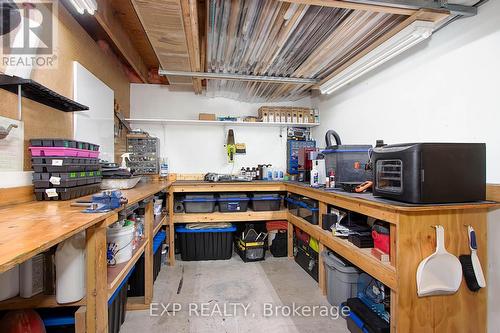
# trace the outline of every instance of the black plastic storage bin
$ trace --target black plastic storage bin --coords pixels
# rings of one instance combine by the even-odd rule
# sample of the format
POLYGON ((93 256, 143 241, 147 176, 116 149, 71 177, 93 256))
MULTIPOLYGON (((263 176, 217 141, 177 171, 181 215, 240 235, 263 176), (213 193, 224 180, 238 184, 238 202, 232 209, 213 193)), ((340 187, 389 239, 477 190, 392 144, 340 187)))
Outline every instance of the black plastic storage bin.
POLYGON ((226 194, 220 194, 218 200, 217 200, 220 212, 246 212, 248 208, 248 204, 249 200, 248 195, 244 193, 228 193, 226 194))
POLYGON ((127 286, 129 278, 134 270, 131 270, 126 277, 122 282, 108 301, 108 333, 118 333, 122 324, 124 323, 126 314, 127 296, 127 286))
POLYGON ((184 211, 187 213, 211 213, 215 211, 216 201, 214 194, 187 194, 182 201, 184 205, 184 211))
POLYGON ((276 211, 280 210, 281 206, 281 195, 276 193, 254 193, 251 199, 251 205, 253 211, 276 211))
POLYGON ((296 216, 300 217, 304 219, 313 225, 317 225, 319 222, 319 205, 318 201, 305 197, 290 194, 286 199, 287 205, 289 212, 296 216))
POLYGON ((296 238, 295 243, 295 253, 294 258, 297 263, 317 282, 319 278, 318 272, 319 260, 319 254, 313 250, 310 246, 298 238, 296 238))
POLYGON ((246 242, 238 238, 235 238, 235 250, 244 262, 253 262, 265 260, 266 246, 266 242, 264 241, 250 242, 246 242))
MULTIPOLYGON (((129 285, 127 293, 128 297, 133 297, 144 296, 145 292, 145 288, 144 255, 142 255, 135 265, 135 269, 129 279, 129 285)), ((153 283, 156 279, 161 269, 161 251, 162 245, 166 238, 166 232, 161 229, 153 239, 153 283)))
POLYGON ((75 313, 80 307, 60 307, 58 308, 50 308, 36 309, 42 320, 45 327, 47 333, 75 333, 75 313))
POLYGON ((236 227, 232 226, 228 228, 193 229, 189 229, 185 227, 176 227, 176 231, 178 236, 178 242, 180 246, 181 259, 184 261, 219 260, 228 260, 232 257, 233 234, 236 230, 236 227))
POLYGON ((350 314, 348 318, 348 327, 350 326, 353 330, 350 332, 360 332, 355 329, 359 328, 361 332, 386 333, 390 333, 390 324, 381 318, 366 305, 361 299, 357 298, 349 298, 346 303, 350 310, 350 314))

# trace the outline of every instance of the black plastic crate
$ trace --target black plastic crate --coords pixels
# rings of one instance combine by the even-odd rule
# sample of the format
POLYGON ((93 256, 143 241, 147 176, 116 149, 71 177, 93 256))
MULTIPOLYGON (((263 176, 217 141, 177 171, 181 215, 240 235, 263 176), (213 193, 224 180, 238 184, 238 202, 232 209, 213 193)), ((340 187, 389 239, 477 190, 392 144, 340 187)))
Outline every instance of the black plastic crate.
POLYGON ((282 198, 280 194, 274 193, 254 193, 251 199, 251 206, 253 211, 276 211, 280 210, 281 206, 282 198))
POLYGON ((249 199, 247 194, 242 193, 230 193, 226 194, 220 194, 218 200, 219 212, 246 212, 248 208, 249 199))
POLYGON ((233 239, 233 234, 236 230, 236 227, 232 226, 228 228, 194 229, 189 229, 185 227, 176 227, 176 232, 178 236, 178 243, 180 248, 181 258, 184 261, 217 260, 225 260, 230 259, 232 255, 233 239))
MULTIPOLYGON (((145 292, 145 288, 144 255, 142 255, 135 265, 135 269, 132 275, 130 276, 129 281, 128 297, 133 297, 144 296, 145 292)), ((157 278, 161 269, 161 260, 162 244, 164 244, 166 237, 166 232, 162 230, 157 233, 153 240, 153 281, 156 281, 157 278)))
POLYGON ((108 301, 108 333, 118 333, 122 324, 124 323, 126 315, 127 295, 128 285, 127 287, 129 278, 133 272, 132 270, 123 281, 108 301))
POLYGON ((290 194, 285 200, 290 213, 294 215, 302 218, 314 225, 317 225, 319 222, 319 205, 318 201, 305 197, 290 194))
POLYGON ((35 194, 37 201, 48 201, 69 200, 77 198, 83 196, 89 195, 100 191, 100 184, 93 184, 91 185, 78 186, 69 188, 48 188, 50 189, 42 188, 35 188, 35 194))
POLYGON ((364 333, 366 329, 366 331, 376 333, 390 333, 390 324, 386 321, 382 319, 365 304, 361 299, 357 298, 349 298, 346 303, 350 310, 350 314, 354 313, 353 320, 357 325, 362 327, 364 333))
POLYGON ((235 250, 244 262, 253 262, 265 260, 266 246, 266 241, 248 242, 243 241, 239 238, 235 238, 235 250))
POLYGON ((80 182, 80 174, 76 172, 70 173, 33 173, 33 184, 35 188, 65 187, 72 187, 80 185, 79 180, 80 182))

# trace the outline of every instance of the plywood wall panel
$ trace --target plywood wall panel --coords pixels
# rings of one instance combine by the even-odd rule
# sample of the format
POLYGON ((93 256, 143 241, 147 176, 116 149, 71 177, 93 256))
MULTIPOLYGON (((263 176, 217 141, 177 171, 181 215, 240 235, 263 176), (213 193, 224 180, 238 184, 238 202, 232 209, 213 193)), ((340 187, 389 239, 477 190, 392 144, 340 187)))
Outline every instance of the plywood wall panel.
MULTIPOLYGON (((116 98, 121 107, 121 111, 126 118, 130 113, 130 85, 117 60, 106 55, 95 42, 75 20, 62 5, 59 5, 58 17, 56 21, 58 32, 57 50, 58 66, 54 69, 34 69, 32 73, 32 79, 69 98, 73 98, 73 76, 72 61, 78 61, 113 90, 116 98)), ((25 171, 31 168, 27 152, 27 146, 30 138, 41 137, 73 137, 73 115, 56 110, 23 98, 23 117, 25 132, 25 171)), ((0 89, 0 116, 12 118, 17 118, 17 95, 0 89)), ((0 65, 0 71, 6 71, 0 65)))

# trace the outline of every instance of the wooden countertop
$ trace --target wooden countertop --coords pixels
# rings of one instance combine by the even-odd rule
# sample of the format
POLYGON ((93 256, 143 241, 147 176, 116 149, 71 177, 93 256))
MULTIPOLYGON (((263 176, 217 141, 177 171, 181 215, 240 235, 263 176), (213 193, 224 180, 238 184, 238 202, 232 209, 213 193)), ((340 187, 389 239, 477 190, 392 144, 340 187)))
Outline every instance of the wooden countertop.
POLYGON ((408 212, 425 211, 468 209, 483 209, 500 207, 499 203, 488 201, 480 202, 448 204, 433 204, 421 205, 409 204, 392 200, 374 197, 371 193, 364 193, 360 194, 343 192, 342 190, 328 191, 324 189, 313 188, 305 183, 286 181, 281 182, 275 181, 230 182, 183 181, 177 181, 171 184, 174 192, 191 192, 244 191, 250 191, 254 190, 263 191, 268 189, 272 191, 285 191, 296 192, 320 201, 328 202, 328 199, 335 199, 346 200, 352 203, 368 205, 392 211, 408 212))
MULTIPOLYGON (((70 207, 71 201, 33 201, 33 202, 0 208, 0 273, 5 271, 37 254, 42 252, 77 233, 82 231, 97 223, 106 219, 117 220, 117 212, 123 209, 124 207, 105 213, 82 213, 83 207, 70 207)), ((128 199, 130 204, 136 203, 170 186, 169 182, 153 182, 149 183, 139 183, 134 189, 121 191, 128 199)))

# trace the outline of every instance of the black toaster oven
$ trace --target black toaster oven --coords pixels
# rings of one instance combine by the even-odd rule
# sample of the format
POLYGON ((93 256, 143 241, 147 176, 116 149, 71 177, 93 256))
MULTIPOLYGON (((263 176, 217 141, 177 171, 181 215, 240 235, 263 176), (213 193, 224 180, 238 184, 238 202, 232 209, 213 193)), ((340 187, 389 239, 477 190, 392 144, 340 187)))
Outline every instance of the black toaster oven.
POLYGON ((482 143, 414 143, 391 145, 374 148, 371 157, 374 175, 373 195, 411 203, 443 203, 468 202, 485 200, 486 192, 486 145, 482 143))

